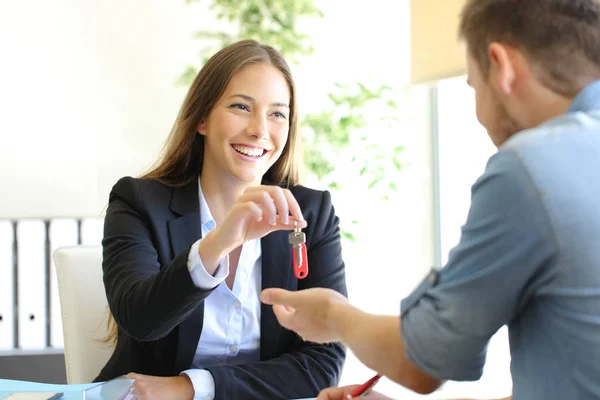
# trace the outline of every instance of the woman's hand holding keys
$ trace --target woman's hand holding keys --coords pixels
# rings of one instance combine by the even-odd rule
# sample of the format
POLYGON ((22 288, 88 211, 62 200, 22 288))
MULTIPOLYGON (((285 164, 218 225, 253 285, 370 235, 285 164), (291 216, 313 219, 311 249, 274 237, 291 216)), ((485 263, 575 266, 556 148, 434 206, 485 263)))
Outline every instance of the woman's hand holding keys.
POLYGON ((297 227, 301 229, 307 226, 300 207, 290 190, 276 186, 262 185, 248 188, 237 199, 231 210, 224 219, 206 238, 199 249, 205 267, 208 271, 216 269, 218 262, 233 250, 248 241, 261 238, 274 231, 281 230, 293 230, 295 221, 297 221, 297 227))

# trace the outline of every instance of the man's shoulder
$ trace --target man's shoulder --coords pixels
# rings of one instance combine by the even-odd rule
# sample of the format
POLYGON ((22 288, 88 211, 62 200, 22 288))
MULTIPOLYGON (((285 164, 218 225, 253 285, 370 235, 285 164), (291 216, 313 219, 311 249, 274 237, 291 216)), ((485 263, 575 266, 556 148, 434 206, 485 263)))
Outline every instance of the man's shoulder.
POLYGON ((518 152, 511 148, 504 147, 499 150, 489 158, 484 172, 474 185, 476 186, 485 182, 487 184, 491 181, 497 182, 502 184, 506 184, 506 178, 510 181, 521 178, 524 173, 527 173, 527 169, 519 155, 518 152))
POLYGON ((533 128, 524 130, 517 133, 511 137, 502 145, 500 149, 514 150, 520 153, 532 149, 539 151, 554 151, 559 150, 568 151, 573 146, 577 146, 581 141, 586 141, 588 135, 592 135, 597 136, 600 132, 600 109, 586 112, 579 111, 566 113, 543 123, 533 128))

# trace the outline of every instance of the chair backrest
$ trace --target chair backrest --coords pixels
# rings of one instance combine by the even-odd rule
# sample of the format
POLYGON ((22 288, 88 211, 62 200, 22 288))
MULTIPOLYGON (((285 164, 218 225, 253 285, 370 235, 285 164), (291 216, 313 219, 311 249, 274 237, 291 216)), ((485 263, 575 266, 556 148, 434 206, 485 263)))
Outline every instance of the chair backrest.
POLYGON ((102 277, 102 250, 100 246, 72 246, 58 248, 53 255, 57 273, 57 279, 61 307, 67 382, 71 384, 89 383, 98 376, 101 369, 107 362, 113 351, 109 344, 99 341, 107 336, 107 319, 108 315, 107 302, 102 277))

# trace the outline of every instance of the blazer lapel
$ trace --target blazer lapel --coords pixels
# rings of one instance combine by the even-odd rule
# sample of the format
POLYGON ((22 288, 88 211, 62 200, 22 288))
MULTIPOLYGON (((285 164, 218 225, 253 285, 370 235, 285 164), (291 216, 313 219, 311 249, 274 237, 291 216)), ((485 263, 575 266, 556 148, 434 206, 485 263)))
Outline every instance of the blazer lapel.
MULTIPOLYGON (((199 204, 198 180, 194 179, 193 181, 181 187, 174 188, 170 209, 177 217, 168 221, 168 228, 173 258, 187 249, 201 237, 201 230, 199 204)), ((203 326, 204 304, 203 302, 178 326, 178 339, 175 362, 175 369, 177 373, 187 369, 191 366, 203 326)))
POLYGON ((168 225, 171 247, 174 257, 178 255, 189 247, 201 237, 200 213, 197 209, 197 211, 184 215, 168 221, 168 225))
MULTIPOLYGON (((284 231, 276 231, 266 236, 261 239, 262 255, 262 289, 274 287, 289 289, 292 258, 291 248, 288 242, 288 232, 284 231)), ((269 359, 276 356, 278 347, 279 339, 283 333, 283 329, 277 320, 271 306, 261 304, 261 333, 260 348, 261 360, 269 359), (270 338, 279 338, 276 340, 267 340, 270 338)))
POLYGON ((194 243, 201 235, 199 201, 198 180, 196 179, 183 186, 174 188, 170 208, 176 217, 168 221, 168 226, 171 245, 171 249, 174 257, 179 254, 194 243))

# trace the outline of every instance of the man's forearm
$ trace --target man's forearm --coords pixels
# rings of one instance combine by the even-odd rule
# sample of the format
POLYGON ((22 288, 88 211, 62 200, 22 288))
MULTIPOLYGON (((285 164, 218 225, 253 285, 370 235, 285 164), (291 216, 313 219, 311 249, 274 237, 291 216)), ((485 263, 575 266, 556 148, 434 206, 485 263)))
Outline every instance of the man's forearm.
POLYGON ((423 373, 406 358, 400 330, 400 319, 396 316, 383 316, 373 315, 362 311, 348 304, 340 304, 338 309, 331 313, 334 317, 343 343, 347 345, 365 365, 392 380, 418 393, 430 393, 434 391, 441 385, 440 381, 423 373))

